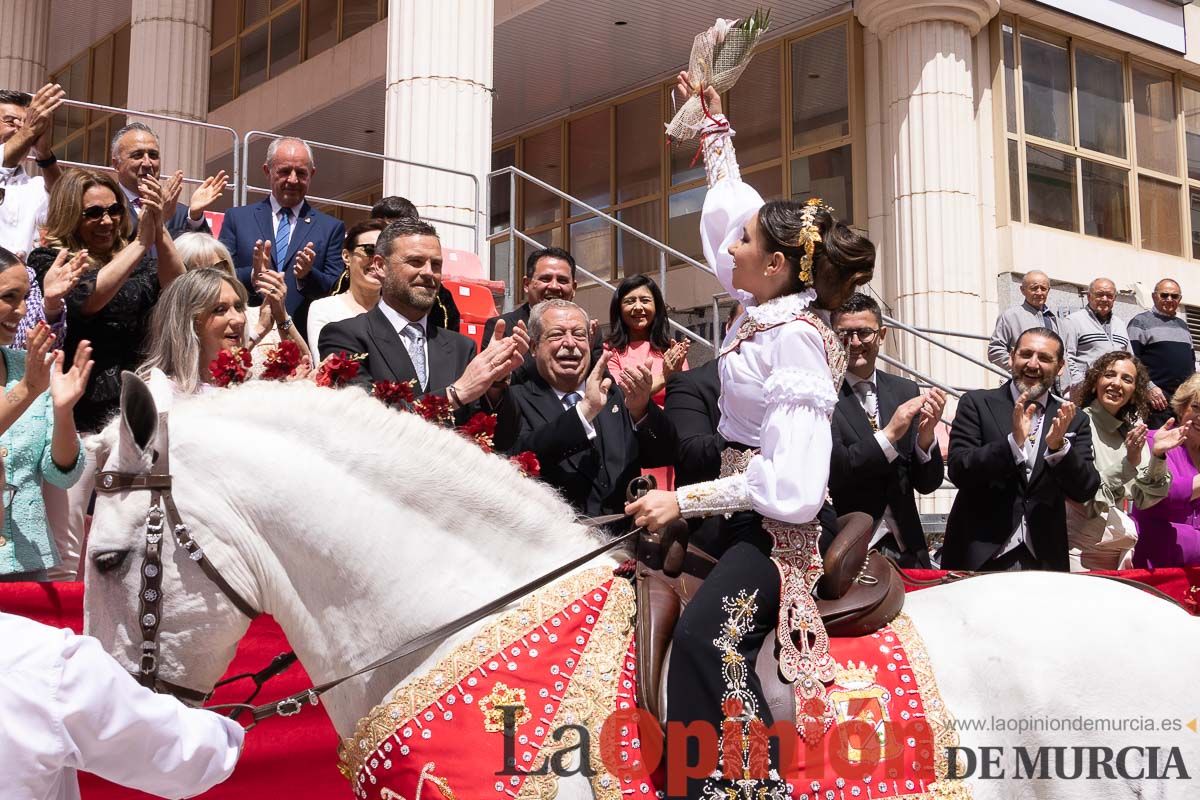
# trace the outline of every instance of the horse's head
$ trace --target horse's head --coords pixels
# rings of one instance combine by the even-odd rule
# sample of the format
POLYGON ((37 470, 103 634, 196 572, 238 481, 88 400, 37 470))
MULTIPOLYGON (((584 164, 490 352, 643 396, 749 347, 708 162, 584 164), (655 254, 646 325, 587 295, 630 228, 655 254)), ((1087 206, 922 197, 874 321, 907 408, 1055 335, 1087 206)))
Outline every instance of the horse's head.
MULTIPOLYGON (((157 668, 160 679, 203 694, 211 690, 232 659, 238 641, 248 628, 248 619, 180 544, 173 526, 182 521, 213 567, 235 587, 234 592, 254 603, 256 594, 245 578, 249 573, 238 552, 212 530, 212 515, 189 513, 188 506, 181 504, 180 520, 164 513, 159 542, 161 566, 148 564, 151 506, 157 496, 165 513, 180 483, 180 473, 197 482, 197 473, 176 460, 174 473, 168 461, 167 413, 160 414, 148 386, 129 371, 123 377, 119 417, 87 443, 101 472, 86 553, 84 628, 130 671, 136 674, 142 661, 144 636, 142 620, 152 611, 157 611, 157 668), (121 487, 130 476, 170 476, 169 489, 121 487), (146 579, 161 576, 161 587, 157 592, 145 586, 146 579)), ((190 496, 205 496, 199 490, 190 496)))

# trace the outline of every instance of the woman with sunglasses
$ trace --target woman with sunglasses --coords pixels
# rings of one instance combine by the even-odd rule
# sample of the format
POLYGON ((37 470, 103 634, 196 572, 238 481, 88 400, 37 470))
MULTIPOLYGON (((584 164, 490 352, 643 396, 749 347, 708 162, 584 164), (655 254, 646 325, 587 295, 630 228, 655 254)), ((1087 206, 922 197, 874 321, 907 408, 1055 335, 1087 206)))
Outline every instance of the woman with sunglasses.
MULTIPOLYGON (((379 301, 381 290, 380 279, 372 268, 375 244, 381 231, 386 227, 387 221, 379 219, 366 219, 352 226, 346 233, 342 255, 346 269, 335 285, 332 295, 314 302, 310 305, 307 328, 308 341, 316 351, 321 330, 326 324, 351 318, 371 310, 379 301)), ((317 353, 314 361, 319 361, 324 354, 317 353)))
POLYGON ((158 236, 163 225, 162 190, 156 178, 146 177, 139 188, 142 206, 136 239, 129 240, 132 224, 125 197, 113 177, 105 173, 71 169, 60 178, 51 194, 46 230, 47 246, 35 249, 27 260, 44 286, 45 276, 63 248, 73 254, 86 250, 88 265, 79 281, 66 297, 67 331, 65 351, 70 362, 83 339, 93 342, 95 366, 83 397, 75 407, 75 424, 83 432, 97 432, 118 408, 121 372, 135 369, 143 353, 149 317, 162 289, 185 271, 169 236, 158 236))

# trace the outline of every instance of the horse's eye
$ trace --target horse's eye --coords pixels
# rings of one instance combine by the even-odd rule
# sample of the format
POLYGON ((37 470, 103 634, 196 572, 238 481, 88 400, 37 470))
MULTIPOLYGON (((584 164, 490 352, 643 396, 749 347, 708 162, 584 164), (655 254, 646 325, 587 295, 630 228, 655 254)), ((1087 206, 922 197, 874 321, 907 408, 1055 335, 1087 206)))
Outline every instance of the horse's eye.
POLYGON ((102 573, 106 573, 116 569, 122 565, 129 551, 127 550, 116 550, 97 553, 93 558, 93 562, 98 570, 102 573))

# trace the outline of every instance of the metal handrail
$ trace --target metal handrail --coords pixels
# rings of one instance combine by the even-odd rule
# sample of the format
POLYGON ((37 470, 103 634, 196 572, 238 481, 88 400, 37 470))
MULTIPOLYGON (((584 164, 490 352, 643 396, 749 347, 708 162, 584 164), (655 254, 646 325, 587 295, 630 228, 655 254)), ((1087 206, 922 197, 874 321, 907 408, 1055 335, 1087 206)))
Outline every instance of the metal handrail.
MULTIPOLYGON (((509 229, 515 229, 516 201, 516 178, 524 179, 563 200, 582 208, 621 230, 643 241, 659 251, 659 288, 665 295, 667 290, 668 254, 681 262, 711 274, 716 274, 710 267, 680 252, 581 200, 513 166, 509 166, 488 173, 489 209, 492 205, 491 188, 492 179, 507 175, 509 179, 509 229)), ((509 285, 505 295, 505 311, 511 310, 513 303, 512 287, 517 279, 515 258, 510 258, 509 285)))
POLYGON ((965 332, 935 329, 913 326, 914 330, 929 334, 935 334, 961 338, 964 338, 987 342, 991 340, 991 336, 980 334, 974 334, 965 332))
MULTIPOLYGON (((62 106, 80 108, 127 116, 134 116, 176 123, 229 134, 232 142, 233 164, 231 178, 226 184, 226 189, 232 189, 236 195, 241 177, 237 155, 240 140, 236 130, 228 126, 196 120, 176 117, 168 115, 75 100, 63 99, 62 106)), ((59 163, 66 166, 86 169, 114 171, 111 164, 94 164, 60 159, 59 163)), ((204 178, 190 178, 185 176, 184 183, 203 183, 204 178)))
POLYGON ((883 322, 888 325, 905 331, 921 339, 988 370, 1006 379, 1011 378, 1009 374, 989 362, 978 359, 971 355, 947 344, 932 338, 916 328, 884 315, 883 322))
POLYGON ((881 361, 905 372, 930 385, 942 390, 948 394, 958 398, 962 396, 962 392, 948 385, 931 378, 895 359, 883 353, 879 353, 877 357, 881 361))
MULTIPOLYGON (((703 337, 668 317, 668 323, 671 328, 678 331, 690 339, 703 345, 711 347, 710 343, 703 337)), ((576 270, 600 285, 615 293, 617 287, 582 266, 577 263, 576 270)), ((507 232, 528 244, 538 248, 542 247, 542 243, 510 226, 507 232)))
MULTIPOLYGON (((247 178, 240 188, 240 205, 246 205, 250 191, 268 195, 272 189, 252 185, 249 180, 250 142, 255 139, 269 139, 298 138, 313 148, 368 158, 409 166, 427 169, 469 179, 473 183, 474 205, 472 211, 472 224, 441 218, 422 216, 425 220, 471 229, 474 234, 477 255, 482 255, 485 244, 484 227, 479 223, 483 212, 481 205, 481 191, 479 178, 470 172, 413 161, 393 156, 308 139, 252 129, 241 138, 241 152, 242 169, 247 178)), ((321 203, 349 208, 370 210, 372 206, 310 195, 308 199, 321 203)))

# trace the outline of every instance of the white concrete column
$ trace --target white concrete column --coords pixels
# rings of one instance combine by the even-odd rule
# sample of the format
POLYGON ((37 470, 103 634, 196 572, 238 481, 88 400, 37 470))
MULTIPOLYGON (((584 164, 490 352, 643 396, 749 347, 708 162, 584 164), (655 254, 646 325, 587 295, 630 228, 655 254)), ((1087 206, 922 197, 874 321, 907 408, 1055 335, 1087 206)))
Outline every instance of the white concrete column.
POLYGON ((48 0, 0 0, 0 88, 21 90, 32 93, 45 84, 48 75, 47 54, 48 33, 50 22, 51 4, 48 0))
MULTIPOLYGON (((999 9, 999 0, 928 0, 919 3, 896 0, 856 0, 855 13, 873 36, 867 44, 867 97, 878 97, 879 108, 867 112, 869 126, 873 115, 878 124, 878 136, 868 127, 868 145, 880 148, 878 161, 869 153, 867 165, 877 164, 878 173, 867 181, 883 188, 883 208, 871 207, 870 230, 879 236, 885 296, 900 321, 921 327, 980 333, 989 333, 992 321, 986 310, 988 276, 983 251, 981 163, 975 104, 973 37, 999 9)), ((900 359, 923 373, 956 386, 977 387, 990 385, 983 369, 909 335, 896 334, 900 359)), ((944 340, 983 359, 984 343, 961 339, 944 340)))
MULTIPOLYGON (((208 98, 212 0, 132 0, 128 107, 138 110, 198 121, 206 120, 208 98)), ((205 134, 201 128, 146 118, 141 120, 158 133, 164 175, 179 168, 190 178, 204 177, 205 134)))
MULTIPOLYGON (((474 184, 466 177, 385 162, 383 186, 385 195, 398 194, 410 199, 424 216, 463 223, 486 224, 482 207, 486 193, 485 178, 491 163, 493 47, 493 3, 476 0, 389 0, 384 153, 410 161, 454 169, 474 175, 479 183, 478 207, 474 184)), ((471 229, 434 222, 445 246, 472 251, 478 249, 471 229)), ((487 250, 479 254, 487 270, 487 250)))

